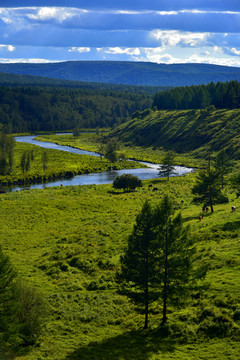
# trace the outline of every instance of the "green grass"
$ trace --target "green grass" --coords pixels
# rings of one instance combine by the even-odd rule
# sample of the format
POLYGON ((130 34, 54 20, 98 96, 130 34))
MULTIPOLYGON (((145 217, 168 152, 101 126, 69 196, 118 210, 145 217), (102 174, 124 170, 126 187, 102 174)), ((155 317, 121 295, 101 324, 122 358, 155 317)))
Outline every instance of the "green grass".
POLYGON ((152 147, 153 149, 172 150, 184 157, 202 159, 206 158, 210 150, 212 154, 224 149, 235 159, 240 159, 239 137, 240 125, 240 109, 228 110, 223 109, 211 111, 205 110, 154 111, 149 115, 142 119, 134 119, 119 126, 112 131, 110 136, 116 137, 125 143, 146 147, 152 147))
POLYGON ((230 204, 214 206, 214 214, 207 214, 200 223, 197 219, 201 213, 201 207, 192 204, 191 188, 195 180, 194 173, 180 178, 171 178, 169 182, 164 179, 144 181, 144 187, 128 193, 114 191, 111 185, 64 187, 4 194, 0 195, 0 239, 4 250, 10 257, 22 278, 41 293, 49 305, 48 319, 36 346, 17 354, 12 353, 12 358, 24 360, 50 359, 62 360, 79 359, 83 360, 112 359, 122 360, 139 359, 147 360, 174 359, 178 360, 203 359, 238 359, 240 347, 239 342, 240 308, 239 304, 240 290, 240 251, 239 216, 240 200, 230 193, 230 204), (119 258, 125 247, 137 215, 146 199, 157 204, 166 192, 173 198, 176 211, 181 211, 185 223, 190 225, 193 233, 197 236, 197 246, 199 253, 199 262, 211 263, 206 280, 210 287, 202 294, 195 293, 182 309, 170 309, 168 333, 164 337, 159 328, 161 309, 157 303, 153 304, 150 316, 150 331, 143 331, 143 315, 139 313, 126 297, 119 295, 116 290, 115 274, 119 266, 119 258), (159 191, 152 191, 148 186, 151 182, 159 191), (237 212, 231 212, 232 203, 237 207, 237 212))
MULTIPOLYGON (((66 145, 85 150, 97 152, 101 152, 101 145, 109 141, 108 134, 106 131, 103 136, 100 132, 100 135, 93 133, 82 133, 79 137, 75 137, 71 135, 43 135, 37 138, 42 141, 48 141, 56 143, 60 145, 66 145)), ((156 146, 137 146, 132 143, 119 142, 120 147, 119 152, 125 154, 126 159, 135 159, 141 161, 146 161, 154 163, 160 163, 165 156, 166 152, 162 147, 156 146)), ((184 154, 176 153, 176 165, 182 165, 191 167, 195 167, 199 166, 199 159, 194 158, 194 156, 189 156, 189 154, 184 154)), ((117 138, 118 140, 118 136, 116 133, 117 138)))
POLYGON ((40 182, 51 180, 57 178, 71 177, 78 174, 84 174, 96 172, 100 172, 112 169, 137 168, 141 167, 138 163, 123 161, 119 161, 113 164, 108 161, 107 159, 94 156, 80 155, 57 150, 39 148, 39 146, 22 143, 16 143, 14 154, 14 165, 12 173, 9 175, 4 176, 0 175, 0 184, 4 185, 17 183, 40 182), (28 151, 32 152, 34 158, 31 162, 30 170, 26 173, 23 174, 20 165, 22 155, 24 151, 28 151), (42 155, 45 150, 47 154, 47 168, 44 172, 42 161, 42 155))

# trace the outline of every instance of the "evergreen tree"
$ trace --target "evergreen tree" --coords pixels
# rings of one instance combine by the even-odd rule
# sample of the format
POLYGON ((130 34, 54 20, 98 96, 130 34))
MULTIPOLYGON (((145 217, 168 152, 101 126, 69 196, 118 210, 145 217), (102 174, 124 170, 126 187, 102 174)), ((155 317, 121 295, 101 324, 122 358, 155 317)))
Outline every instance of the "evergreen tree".
POLYGON ((25 173, 26 169, 26 151, 24 151, 21 156, 20 165, 22 172, 25 173))
POLYGON ((17 299, 15 295, 15 282, 17 274, 11 263, 9 257, 3 253, 1 245, 0 247, 0 331, 6 338, 8 333, 12 331, 13 322, 12 320, 17 303, 17 299))
POLYGON ((193 271, 193 265, 195 250, 190 232, 189 227, 184 227, 182 218, 180 213, 175 217, 172 203, 168 196, 164 196, 162 202, 154 209, 146 202, 137 218, 132 234, 128 237, 128 246, 124 254, 121 258, 121 270, 118 275, 118 279, 121 280, 124 293, 130 297, 137 303, 144 307, 145 321, 144 329, 148 327, 148 319, 149 305, 151 302, 160 298, 162 307, 162 324, 166 323, 169 304, 182 304, 182 300, 187 296, 188 290, 194 279, 204 277, 206 273, 206 267, 193 271))
POLYGON ((169 181, 170 174, 171 175, 175 174, 174 169, 174 160, 175 156, 173 151, 168 151, 165 156, 162 162, 162 163, 159 168, 159 175, 163 177, 167 177, 169 181))
POLYGON ((162 304, 162 324, 166 323, 169 303, 177 304, 181 303, 181 301, 187 294, 187 290, 190 279, 192 275, 192 258, 195 252, 195 250, 192 245, 192 240, 189 227, 184 227, 182 218, 180 213, 175 217, 172 203, 168 196, 164 196, 162 201, 155 211, 154 218, 156 252, 157 258, 158 270, 157 275, 158 285, 160 289, 160 296, 162 304))
POLYGON ((112 139, 106 144, 105 151, 105 156, 109 161, 113 163, 114 162, 118 161, 118 156, 117 151, 119 147, 119 145, 116 139, 112 139))
POLYGON ((219 171, 221 180, 221 186, 223 190, 224 184, 224 176, 229 173, 232 167, 233 167, 233 163, 230 159, 226 152, 223 150, 221 151, 220 151, 216 157, 215 162, 215 168, 219 171))
POLYGON ((212 213, 213 211, 213 205, 217 203, 223 203, 228 202, 228 198, 222 194, 220 186, 220 176, 219 172, 214 169, 210 169, 206 170, 203 170, 199 172, 196 180, 196 184, 193 186, 192 191, 193 194, 196 195, 192 201, 196 203, 201 203, 205 206, 210 206, 212 213))
POLYGON ((0 175, 3 175, 11 173, 13 166, 13 159, 15 142, 13 138, 13 137, 10 136, 2 132, 0 132, 0 175))
POLYGON ((144 328, 148 328, 148 323, 149 303, 155 299, 153 290, 156 280, 156 268, 155 255, 153 249, 154 249, 153 212, 149 203, 145 202, 141 211, 136 220, 132 234, 128 237, 128 246, 125 252, 121 257, 121 270, 117 277, 121 281, 124 292, 126 294, 136 303, 144 306, 145 321, 144 328))

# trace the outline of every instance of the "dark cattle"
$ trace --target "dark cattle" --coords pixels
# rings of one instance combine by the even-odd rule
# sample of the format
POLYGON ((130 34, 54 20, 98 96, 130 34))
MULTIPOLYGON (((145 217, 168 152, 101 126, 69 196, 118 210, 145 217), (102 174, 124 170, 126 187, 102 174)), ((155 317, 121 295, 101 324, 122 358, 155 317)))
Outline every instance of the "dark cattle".
POLYGON ((0 190, 0 194, 3 194, 7 192, 4 190, 0 190))
POLYGON ((232 211, 235 211, 236 209, 235 205, 234 207, 233 205, 231 208, 232 211))
POLYGON ((153 188, 153 191, 158 191, 158 188, 153 188))
POLYGON ((152 187, 152 184, 151 184, 147 187, 150 188, 152 187))

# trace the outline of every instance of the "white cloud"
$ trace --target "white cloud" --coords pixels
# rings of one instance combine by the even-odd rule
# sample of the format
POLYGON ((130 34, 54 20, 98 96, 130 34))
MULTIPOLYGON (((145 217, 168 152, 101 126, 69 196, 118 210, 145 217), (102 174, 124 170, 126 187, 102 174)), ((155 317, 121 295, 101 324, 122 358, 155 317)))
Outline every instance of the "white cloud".
POLYGON ((90 47, 73 47, 67 51, 71 52, 75 52, 80 53, 89 52, 91 51, 90 47))
POLYGON ((1 45, 0 43, 0 49, 5 49, 9 51, 10 52, 11 52, 15 51, 15 47, 11 45, 1 45))
POLYGON ((12 63, 45 63, 54 63, 59 62, 58 60, 54 60, 54 61, 46 59, 34 58, 20 58, 14 59, 0 58, 0 63, 7 63, 5 64, 12 63))
POLYGON ((12 22, 12 20, 8 18, 3 16, 2 18, 1 16, 1 20, 6 24, 11 24, 12 22))
POLYGON ((186 46, 195 47, 204 44, 209 36, 210 36, 210 33, 186 32, 182 32, 175 30, 164 31, 160 30, 155 30, 151 32, 151 34, 155 39, 161 42, 162 46, 166 46, 164 47, 171 46, 182 45, 186 46))
POLYGON ((156 14, 164 16, 176 15, 179 13, 176 11, 156 11, 156 14))
POLYGON ((81 12, 79 13, 88 12, 86 11, 77 9, 58 7, 42 7, 40 8, 28 8, 31 10, 35 10, 35 13, 30 14, 32 13, 26 14, 26 15, 29 19, 39 21, 43 21, 56 20, 61 23, 67 19, 72 17, 76 15, 75 14, 81 12))
POLYGON ((230 50, 232 54, 233 53, 235 55, 240 55, 240 50, 235 49, 237 48, 233 48, 230 50))
POLYGON ((224 52, 222 48, 218 46, 215 45, 213 48, 214 52, 220 53, 223 54, 224 52))
MULTIPOLYGON (((135 55, 140 55, 140 51, 139 48, 126 48, 114 47, 110 47, 105 49, 105 52, 111 54, 123 54, 132 55, 137 56, 135 55)), ((99 51, 100 49, 98 48, 97 50, 99 51)))

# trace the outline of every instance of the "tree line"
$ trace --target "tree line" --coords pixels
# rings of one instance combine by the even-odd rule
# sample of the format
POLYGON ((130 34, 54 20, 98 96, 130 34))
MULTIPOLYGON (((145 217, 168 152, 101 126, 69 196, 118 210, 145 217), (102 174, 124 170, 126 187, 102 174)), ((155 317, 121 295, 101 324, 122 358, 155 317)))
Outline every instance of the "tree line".
POLYGON ((0 87, 0 123, 5 131, 9 133, 70 130, 78 128, 112 127, 130 119, 133 112, 151 107, 153 97, 147 94, 122 91, 114 91, 111 89, 102 88, 90 89, 47 88, 33 87, 0 87))
POLYGON ((179 87, 165 91, 161 91, 154 96, 153 107, 156 106, 158 110, 167 109, 171 110, 190 109, 202 109, 207 107, 213 105, 217 108, 224 108, 231 109, 240 107, 240 82, 236 81, 231 81, 224 83, 219 82, 215 84, 216 83, 211 82, 210 84, 206 85, 179 87))

